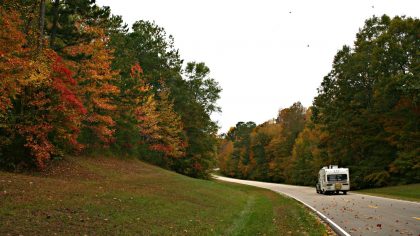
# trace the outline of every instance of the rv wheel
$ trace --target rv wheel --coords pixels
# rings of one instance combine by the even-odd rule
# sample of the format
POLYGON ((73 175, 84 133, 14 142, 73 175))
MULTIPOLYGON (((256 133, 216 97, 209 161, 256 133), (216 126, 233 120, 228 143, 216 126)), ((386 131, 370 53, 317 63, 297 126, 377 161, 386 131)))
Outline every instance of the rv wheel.
POLYGON ((343 194, 346 195, 347 193, 347 191, 343 191, 343 194))

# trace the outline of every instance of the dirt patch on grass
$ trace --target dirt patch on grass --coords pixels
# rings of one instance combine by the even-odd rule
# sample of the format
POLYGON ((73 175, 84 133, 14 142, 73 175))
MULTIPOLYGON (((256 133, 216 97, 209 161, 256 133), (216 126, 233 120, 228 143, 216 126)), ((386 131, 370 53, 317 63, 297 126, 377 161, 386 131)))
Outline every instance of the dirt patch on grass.
POLYGON ((98 180, 102 178, 98 173, 93 172, 87 168, 82 165, 76 160, 81 157, 72 158, 74 157, 66 157, 57 161, 53 161, 44 171, 31 173, 32 175, 41 177, 54 178, 68 180, 98 180))
POLYGON ((129 173, 131 174, 140 173, 145 174, 150 173, 154 173, 157 168, 161 172, 160 168, 147 164, 136 159, 122 159, 114 157, 87 157, 87 159, 83 162, 87 162, 91 164, 102 168, 103 169, 110 170, 117 173, 121 174, 125 174, 129 173))

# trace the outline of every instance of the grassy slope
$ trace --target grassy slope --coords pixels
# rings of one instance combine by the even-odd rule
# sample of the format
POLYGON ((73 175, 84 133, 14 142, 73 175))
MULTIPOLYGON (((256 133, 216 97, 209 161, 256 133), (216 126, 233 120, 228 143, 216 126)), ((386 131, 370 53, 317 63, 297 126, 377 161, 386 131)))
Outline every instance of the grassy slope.
POLYGON ((368 189, 357 191, 359 193, 367 194, 386 197, 405 200, 416 201, 420 202, 420 184, 409 184, 411 185, 406 185, 387 187, 380 188, 368 189))
POLYGON ((109 234, 132 235, 280 235, 286 234, 321 235, 325 234, 325 227, 301 205, 290 199, 281 196, 270 191, 246 186, 188 178, 135 160, 120 160, 108 158, 74 158, 65 160, 43 174, 27 175, 0 172, 0 235, 12 234, 35 235, 51 235, 55 233, 62 235, 100 235, 109 234))

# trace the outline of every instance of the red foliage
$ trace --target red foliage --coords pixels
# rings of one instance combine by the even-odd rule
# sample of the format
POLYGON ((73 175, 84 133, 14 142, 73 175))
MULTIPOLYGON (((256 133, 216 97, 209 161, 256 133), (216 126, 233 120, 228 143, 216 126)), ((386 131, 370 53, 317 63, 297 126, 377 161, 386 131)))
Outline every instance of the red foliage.
POLYGON ((63 110, 66 106, 66 105, 74 108, 81 114, 86 114, 87 112, 77 94, 68 87, 76 85, 76 80, 72 78, 72 73, 66 66, 58 55, 56 55, 55 60, 52 66, 52 72, 54 77, 53 80, 53 86, 60 94, 61 98, 60 100, 64 103, 61 107, 63 110))
POLYGON ((141 66, 137 63, 131 67, 131 72, 130 74, 132 78, 141 78, 139 77, 143 74, 143 70, 141 66))
POLYGON ((162 152, 166 153, 170 153, 173 152, 173 147, 162 144, 154 144, 150 146, 150 150, 162 152))
POLYGON ((202 165, 198 162, 194 162, 193 164, 193 168, 198 171, 202 171, 203 167, 202 169, 202 165))
POLYGON ((36 160, 38 167, 41 169, 45 168, 45 162, 49 159, 55 148, 53 144, 48 140, 48 135, 53 128, 51 124, 45 123, 39 123, 41 124, 29 125, 18 125, 18 130, 20 134, 24 137, 26 142, 24 146, 30 150, 32 155, 36 160))

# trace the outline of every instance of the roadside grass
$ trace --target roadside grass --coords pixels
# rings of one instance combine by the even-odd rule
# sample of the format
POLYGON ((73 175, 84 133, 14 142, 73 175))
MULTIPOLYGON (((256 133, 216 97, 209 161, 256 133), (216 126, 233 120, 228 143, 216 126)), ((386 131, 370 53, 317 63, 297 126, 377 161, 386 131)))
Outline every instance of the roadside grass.
POLYGON ((43 173, 23 174, 0 172, 0 235, 153 235, 321 235, 325 235, 327 231, 324 225, 304 208, 300 203, 270 191, 253 187, 221 182, 195 179, 184 176, 135 160, 121 160, 114 158, 78 158, 66 158, 55 166, 43 173))
POLYGON ((356 191, 357 193, 361 193, 370 195, 386 197, 391 198, 404 200, 415 201, 420 202, 420 184, 410 184, 408 185, 404 185, 388 187, 379 188, 367 189, 356 191))

